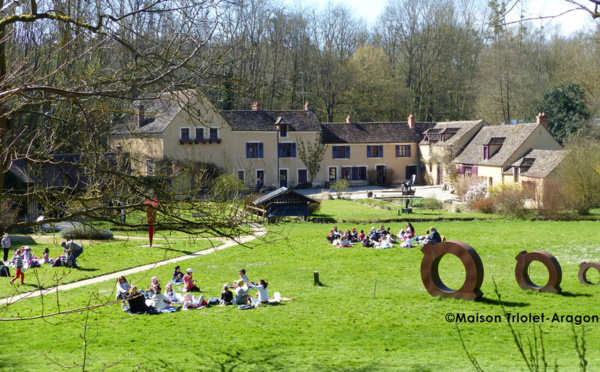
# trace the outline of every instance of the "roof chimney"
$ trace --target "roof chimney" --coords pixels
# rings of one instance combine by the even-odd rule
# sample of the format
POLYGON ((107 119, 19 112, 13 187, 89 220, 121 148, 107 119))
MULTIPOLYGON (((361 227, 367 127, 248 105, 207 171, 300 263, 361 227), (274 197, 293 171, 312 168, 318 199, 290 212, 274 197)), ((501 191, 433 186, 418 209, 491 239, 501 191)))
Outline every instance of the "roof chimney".
POLYGON ((414 129, 416 125, 416 121, 413 115, 411 113, 408 118, 408 120, 409 128, 414 129))
POLYGON ((548 129, 548 118, 547 114, 543 113, 539 113, 536 118, 537 123, 542 125, 544 126, 547 131, 548 129))
POLYGON ((346 123, 352 123, 352 118, 349 114, 346 119, 346 123))
POLYGON ((259 102, 257 101, 256 100, 253 104, 252 109, 252 111, 256 111, 261 110, 261 106, 259 102))
POLYGON ((306 101, 304 105, 304 111, 309 111, 311 110, 311 106, 309 101, 306 101))
POLYGON ((134 110, 134 118, 135 126, 139 128, 141 128, 142 127, 145 120, 144 111, 144 106, 142 105, 137 105, 134 110))

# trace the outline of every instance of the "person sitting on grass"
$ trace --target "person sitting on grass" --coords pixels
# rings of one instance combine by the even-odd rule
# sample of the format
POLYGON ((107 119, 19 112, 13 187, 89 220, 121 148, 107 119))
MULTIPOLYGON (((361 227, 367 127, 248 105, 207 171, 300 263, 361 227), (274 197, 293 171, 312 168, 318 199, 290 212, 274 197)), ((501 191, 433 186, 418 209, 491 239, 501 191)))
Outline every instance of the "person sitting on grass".
POLYGON ((415 238, 418 245, 419 244, 424 245, 428 243, 431 238, 430 232, 431 231, 427 230, 425 235, 420 237, 418 236, 415 238))
POLYGON ((172 306, 171 301, 168 297, 161 293, 162 289, 159 283, 155 288, 154 294, 152 297, 153 306, 157 309, 160 310, 165 310, 169 308, 174 308, 174 306, 172 306))
POLYGON ((221 293, 221 305, 231 305, 231 304, 233 300, 233 293, 230 291, 227 283, 223 284, 223 289, 221 293))
POLYGON ((128 294, 126 299, 127 299, 129 306, 129 311, 131 314, 142 313, 146 313, 149 309, 146 303, 145 297, 142 293, 138 293, 138 290, 136 286, 131 286, 128 294))
POLYGON ((377 249, 384 249, 393 248, 391 241, 391 236, 388 234, 387 233, 380 241, 380 242, 375 243, 374 246, 377 249))
POLYGON ((349 234, 344 234, 344 235, 339 242, 340 243, 336 246, 339 248, 352 247, 353 245, 350 240, 350 238, 349 234))
POLYGON ((359 240, 359 235, 355 226, 354 228, 353 226, 352 231, 350 237, 352 242, 358 242, 362 240, 360 238, 359 240))
POLYGON ((200 295, 199 299, 195 296, 192 296, 189 292, 184 296, 183 301, 184 299, 183 305, 183 309, 187 310, 194 309, 200 309, 204 308, 207 304, 207 303, 204 299, 203 295, 200 295))
POLYGON ((268 304, 268 299, 269 299, 267 287, 268 283, 262 279, 260 279, 258 285, 250 284, 249 287, 253 289, 257 289, 258 291, 258 297, 261 304, 268 304))
POLYGON ((187 292, 200 292, 200 288, 193 284, 197 281, 193 280, 193 279, 192 275, 194 271, 193 269, 189 268, 187 269, 187 273, 188 274, 183 277, 184 285, 184 291, 187 292))
POLYGON ((43 257, 43 262, 41 263, 50 263, 49 248, 45 248, 44 250, 43 257))
POLYGON ((131 287, 124 276, 120 276, 117 281, 116 290, 116 300, 121 299, 125 299, 131 287))
POLYGON ((363 247, 367 247, 369 248, 374 246, 374 243, 370 240, 369 236, 367 236, 363 239, 362 243, 363 247))
POLYGON ((160 285, 156 276, 155 276, 150 280, 152 280, 149 292, 148 293, 149 296, 151 296, 156 293, 156 288, 159 287, 160 287, 160 285))
POLYGON ((413 238, 414 234, 415 234, 415 230, 411 223, 409 222, 408 221, 406 229, 406 233, 408 236, 408 238, 413 238))
POLYGON ((379 242, 380 238, 381 240, 381 234, 374 228, 376 227, 372 227, 369 235, 369 239, 374 242, 379 242))
POLYGON ((178 294, 174 291, 171 283, 167 283, 164 295, 173 303, 181 303, 183 302, 183 298, 178 294))
POLYGON ((430 228, 431 232, 431 241, 434 242, 440 243, 442 240, 442 239, 439 233, 435 227, 432 227, 430 228))
POLYGON ((173 276, 172 283, 175 284, 183 284, 183 281, 184 273, 181 272, 180 267, 181 266, 176 266, 174 271, 173 276))
POLYGON ((366 236, 364 232, 364 230, 361 230, 359 235, 358 236, 358 242, 360 242, 364 241, 364 240, 366 236))
POLYGON ((239 305, 246 304, 247 304, 248 300, 248 288, 243 280, 238 280, 237 285, 235 292, 235 304, 239 305))

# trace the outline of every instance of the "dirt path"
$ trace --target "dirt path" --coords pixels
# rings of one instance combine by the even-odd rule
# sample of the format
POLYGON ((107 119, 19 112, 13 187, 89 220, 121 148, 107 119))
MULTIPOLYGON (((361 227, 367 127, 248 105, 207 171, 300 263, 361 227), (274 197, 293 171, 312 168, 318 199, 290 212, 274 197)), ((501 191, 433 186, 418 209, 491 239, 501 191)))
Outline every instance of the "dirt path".
POLYGON ((89 285, 111 280, 115 281, 119 276, 127 276, 136 273, 152 269, 157 267, 171 264, 189 259, 198 257, 229 248, 236 245, 246 243, 251 241, 258 237, 265 235, 267 231, 261 227, 253 226, 255 234, 242 237, 237 241, 230 240, 220 246, 203 250, 195 253, 133 268, 71 283, 41 290, 23 293, 0 300, 0 306, 11 304, 24 299, 32 298, 61 291, 73 289, 89 285))

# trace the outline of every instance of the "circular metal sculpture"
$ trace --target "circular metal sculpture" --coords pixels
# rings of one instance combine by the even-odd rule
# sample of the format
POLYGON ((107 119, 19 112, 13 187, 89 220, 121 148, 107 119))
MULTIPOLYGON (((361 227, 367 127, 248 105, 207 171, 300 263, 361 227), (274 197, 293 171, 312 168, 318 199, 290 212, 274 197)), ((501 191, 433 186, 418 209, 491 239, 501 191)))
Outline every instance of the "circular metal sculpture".
POLYGON ((433 296, 450 297, 468 300, 474 300, 483 296, 480 288, 483 282, 484 274, 483 264, 478 254, 472 247, 465 243, 460 241, 447 241, 440 243, 427 243, 421 250, 424 255, 421 265, 421 276, 423 283, 429 294, 433 296), (445 254, 451 254, 459 258, 465 267, 466 277, 462 286, 457 290, 453 290, 444 285, 439 275, 439 263, 445 254))
MULTIPOLYGON (((587 285, 592 285, 593 283, 588 280, 586 275, 588 270, 591 268, 593 268, 600 272, 600 263, 591 263, 583 262, 579 265, 580 269, 578 275, 580 283, 587 285)), ((600 280, 599 282, 594 284, 596 285, 600 284, 600 280)))
POLYGON ((528 253, 526 251, 522 251, 516 256, 517 264, 515 270, 516 279, 520 287, 525 290, 529 289, 536 290, 541 292, 556 293, 561 291, 560 284, 562 280, 562 270, 560 265, 554 256, 547 252, 543 251, 536 251, 528 253), (544 264, 548 270, 549 276, 548 282, 543 286, 539 286, 533 283, 530 278, 528 272, 528 268, 532 261, 538 261, 544 264))

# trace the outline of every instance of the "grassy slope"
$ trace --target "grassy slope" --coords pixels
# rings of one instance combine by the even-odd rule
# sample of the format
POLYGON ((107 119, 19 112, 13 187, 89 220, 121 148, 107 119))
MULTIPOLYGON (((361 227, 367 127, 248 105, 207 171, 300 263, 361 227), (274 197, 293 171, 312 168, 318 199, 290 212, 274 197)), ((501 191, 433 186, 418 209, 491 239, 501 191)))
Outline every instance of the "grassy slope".
MULTIPOLYGON (((148 244, 148 240, 119 238, 115 241, 106 242, 96 241, 90 243, 84 242, 84 252, 78 259, 80 269, 72 270, 61 267, 53 268, 43 264, 41 268, 25 270, 25 281, 24 285, 11 286, 7 280, 0 280, 0 298, 11 296, 17 290, 22 291, 31 291, 38 287, 37 273, 44 288, 57 285, 56 278, 61 278, 59 283, 64 284, 123 270, 129 268, 160 261, 200 251, 221 244, 218 240, 213 242, 206 240, 184 238, 174 239, 155 239, 153 248, 141 247, 148 244)), ((37 244, 30 244, 35 256, 42 257, 44 248, 48 247, 50 251, 50 257, 54 258, 64 253, 59 244, 60 240, 51 243, 47 240, 38 240, 37 244)), ((10 267, 11 274, 15 275, 15 269, 10 267)))
MULTIPOLYGON (((325 244, 323 239, 328 229, 322 225, 294 224, 289 241, 248 248, 236 247, 182 263, 182 267, 193 266, 206 296, 217 296, 223 282, 233 280, 239 268, 245 267, 251 280, 263 278, 270 282, 269 291, 296 298, 295 302, 242 312, 232 307, 208 309, 156 316, 128 316, 115 306, 90 313, 90 334, 105 330, 90 345, 89 364, 94 367, 123 358, 116 370, 132 370, 136 365, 153 370, 216 369, 237 364, 236 370, 443 370, 472 369, 463 351, 454 324, 445 323, 444 317, 447 312, 490 315, 502 314, 494 299, 493 276, 510 312, 529 313, 595 315, 600 304, 599 288, 581 286, 576 278, 580 261, 600 261, 596 242, 597 222, 523 222, 479 221, 475 222, 443 222, 435 224, 444 236, 470 243, 479 253, 485 266, 484 301, 472 302, 433 298, 424 290, 419 274, 422 254, 419 249, 376 250, 363 248, 337 249, 325 244), (521 291, 514 279, 515 257, 520 250, 544 249, 554 254, 563 267, 563 295, 552 295, 521 291), (314 270, 320 271, 324 287, 313 287, 312 280, 314 270), (378 292, 373 296, 375 279, 378 292)), ((0 364, 6 370, 46 370, 56 368, 38 355, 50 349, 52 357, 67 365, 81 361, 81 335, 83 317, 62 316, 48 320, 53 323, 74 319, 72 323, 56 326, 43 321, 4 323, 2 329, 6 340, 16 333, 28 342, 12 345, 11 352, 0 355, 0 364)), ((460 324, 468 348, 485 370, 525 369, 505 322, 501 324, 460 324)), ((576 370, 578 361, 573 347, 570 324, 546 323, 542 325, 549 364, 556 362, 561 369, 576 370)), ((60 298, 63 305, 78 306, 86 303, 90 290, 99 290, 101 298, 108 299, 114 285, 110 282, 66 293, 60 298)), ((587 324, 586 337, 591 367, 600 365, 598 324, 587 324)), ((442 276, 450 286, 459 283, 452 273, 464 272, 457 259, 442 260, 442 276)), ((514 325, 526 340, 532 338, 532 323, 514 325)), ((37 307, 40 300, 32 300, 12 308, 10 313, 37 307)), ((166 267, 151 271, 164 282, 170 277, 172 268, 166 267)), ((532 265, 532 279, 541 283, 545 275, 539 266, 532 265)), ((417 232, 421 232, 431 224, 414 223, 417 232)), ((394 232, 405 225, 391 224, 394 232)), ((141 274, 128 278, 135 283, 141 274)), ((46 312, 56 307, 47 303, 46 312)))

